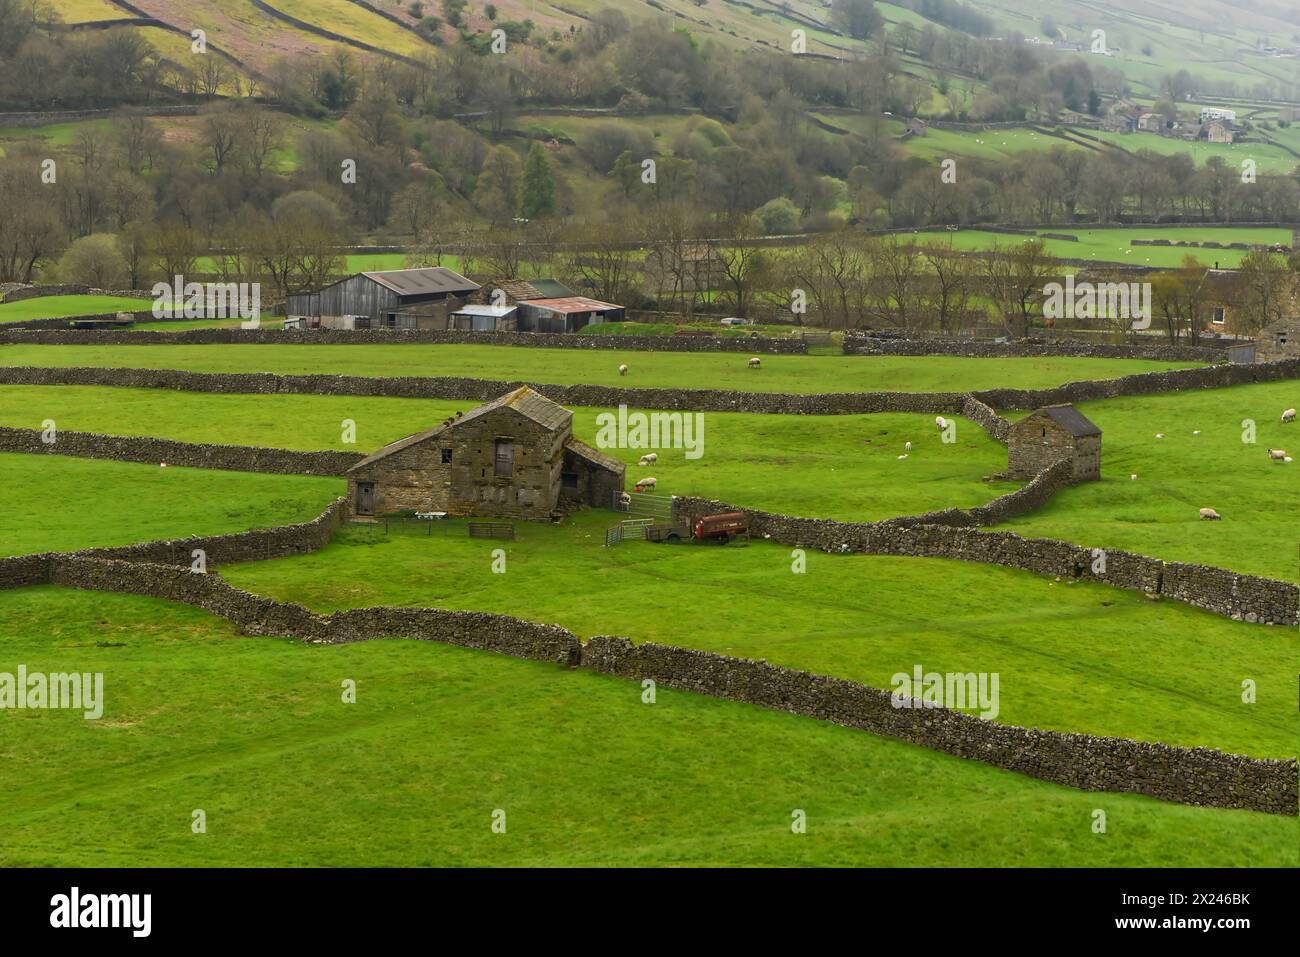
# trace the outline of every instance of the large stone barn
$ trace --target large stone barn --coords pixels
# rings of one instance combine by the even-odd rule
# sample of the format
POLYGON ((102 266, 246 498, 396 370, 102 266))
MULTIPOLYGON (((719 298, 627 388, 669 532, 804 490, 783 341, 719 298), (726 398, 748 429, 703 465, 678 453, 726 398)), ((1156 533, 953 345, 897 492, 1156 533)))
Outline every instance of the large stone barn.
POLYGON ((362 460, 348 471, 348 497, 352 516, 368 516, 402 511, 441 512, 451 516, 477 516, 546 521, 554 514, 582 504, 607 507, 624 487, 625 467, 621 462, 572 438, 572 413, 526 386, 447 421, 433 429, 396 441, 362 460))
POLYGON ((1010 427, 1008 438, 1008 478, 1014 480, 1030 480, 1047 467, 1063 459, 1073 462, 1073 482, 1080 482, 1100 479, 1101 430, 1072 405, 1059 405, 1039 409, 1010 427))
POLYGON ((333 329, 377 329, 438 330, 448 328, 448 314, 464 303, 465 297, 480 288, 477 284, 445 267, 420 268, 359 273, 313 293, 289 296, 286 305, 286 318, 299 321, 293 325, 333 329))
POLYGON ((1257 345, 1256 356, 1259 361, 1264 362, 1300 358, 1300 316, 1292 316, 1273 323, 1260 330, 1256 338, 1257 345))

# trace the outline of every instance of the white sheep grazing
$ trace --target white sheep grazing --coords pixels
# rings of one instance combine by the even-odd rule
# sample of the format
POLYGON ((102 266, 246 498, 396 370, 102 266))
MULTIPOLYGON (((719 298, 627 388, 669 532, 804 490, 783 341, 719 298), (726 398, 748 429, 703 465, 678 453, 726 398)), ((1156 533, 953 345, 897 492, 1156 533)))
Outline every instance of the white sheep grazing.
POLYGON ((657 453, 645 453, 640 459, 638 464, 641 466, 645 466, 657 462, 657 453))
POLYGON ((618 371, 620 376, 626 376, 629 367, 625 364, 619 364, 618 371))
POLYGON ((761 359, 758 357, 751 357, 748 361, 748 366, 751 368, 757 368, 761 366, 761 359))
POLYGON ((1296 408, 1289 408, 1282 413, 1281 420, 1284 423, 1288 423, 1293 422, 1296 418, 1296 408))
POLYGON ((903 454, 896 457, 900 460, 905 460, 909 457, 907 454, 903 454))
POLYGON ((657 479, 654 477, 646 477, 636 483, 635 488, 638 492, 644 489, 654 489, 657 485, 657 479))
POLYGON ((947 420, 942 416, 936 416, 935 423, 938 429, 942 431, 947 428, 947 420))
POLYGON ((1132 481, 1136 481, 1137 477, 1137 473, 1132 473, 1134 474, 1131 474, 1130 478, 1132 481))
POLYGON ((1283 461, 1287 459, 1287 454, 1285 450, 1273 449, 1269 449, 1268 454, 1271 460, 1276 461, 1283 461))
POLYGON ((1200 519, 1205 520, 1221 520, 1221 516, 1214 508, 1200 508, 1199 513, 1200 519))
POLYGON ((912 449, 912 443, 908 440, 905 444, 905 451, 910 452, 912 449))
POLYGON ((1156 440, 1157 439, 1161 439, 1165 438, 1163 433, 1159 433, 1155 435, 1156 440))
POLYGON ((626 492, 619 492, 619 504, 627 508, 631 503, 631 496, 626 492))

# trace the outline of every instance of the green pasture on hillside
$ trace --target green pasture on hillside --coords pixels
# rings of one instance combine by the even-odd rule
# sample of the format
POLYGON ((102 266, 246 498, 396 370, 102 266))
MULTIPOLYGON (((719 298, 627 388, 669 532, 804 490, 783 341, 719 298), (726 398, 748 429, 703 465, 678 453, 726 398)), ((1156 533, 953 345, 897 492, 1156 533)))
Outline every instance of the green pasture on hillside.
POLYGON ((1295 818, 1181 806, 1142 797, 1076 791, 895 741, 778 712, 660 688, 655 705, 641 704, 641 686, 618 678, 423 642, 385 641, 326 648, 238 635, 229 625, 194 608, 133 596, 34 588, 0 592, 0 660, 43 670, 103 672, 105 713, 94 722, 68 711, 27 711, 6 716, 7 785, 0 794, 0 864, 11 866, 646 866, 660 865, 1017 866, 1296 866, 1300 861, 1295 818), (807 834, 792 835, 789 822, 796 807, 807 812, 807 834), (496 808, 507 811, 507 833, 494 835, 489 824, 496 808), (340 703, 342 680, 356 681, 356 704, 340 703), (1107 834, 1091 832, 1096 807, 1107 811, 1107 834), (190 831, 195 808, 206 812, 206 834, 190 831))

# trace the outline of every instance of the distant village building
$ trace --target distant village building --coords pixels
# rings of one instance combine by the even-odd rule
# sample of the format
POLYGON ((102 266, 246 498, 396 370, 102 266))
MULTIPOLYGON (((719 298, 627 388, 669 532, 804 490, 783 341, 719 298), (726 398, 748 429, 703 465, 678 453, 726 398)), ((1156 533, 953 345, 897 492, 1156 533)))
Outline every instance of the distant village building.
POLYGON ((1236 122, 1236 112, 1232 110, 1212 107, 1206 107, 1201 109, 1200 114, 1200 119, 1202 124, 1214 121, 1225 121, 1230 124, 1236 122))
POLYGON ((467 412, 448 419, 435 428, 399 440, 370 455, 348 470, 348 503, 354 518, 404 511, 441 512, 451 516, 476 516, 545 521, 557 513, 582 504, 607 507, 624 487, 625 464, 573 438, 571 412, 526 386, 467 412))
POLYGON ((1207 141, 1213 143, 1226 143, 1230 144, 1234 142, 1234 133, 1226 123, 1219 121, 1211 121, 1202 126, 1202 134, 1207 141))
POLYGON ((1163 114, 1157 113, 1142 113, 1138 119, 1138 131, 1161 132, 1165 130, 1167 125, 1167 119, 1163 114))
POLYGON ((928 133, 928 124, 922 119, 917 117, 907 119, 905 131, 902 138, 907 139, 915 137, 925 137, 928 133))
POLYGON ((1300 316, 1292 316, 1266 326, 1256 336, 1256 359, 1264 362, 1300 358, 1300 316))
POLYGON ((1039 472, 1064 459, 1073 462, 1073 482, 1080 482, 1100 479, 1101 430, 1071 405, 1058 405, 1040 409, 1011 426, 1008 436, 1008 479, 1026 481, 1034 478, 1039 472))
POLYGON ((446 329, 449 314, 466 296, 479 288, 477 284, 445 267, 422 268, 358 273, 313 293, 289 296, 286 305, 286 324, 314 328, 361 330, 366 329, 414 330, 419 329, 446 329))

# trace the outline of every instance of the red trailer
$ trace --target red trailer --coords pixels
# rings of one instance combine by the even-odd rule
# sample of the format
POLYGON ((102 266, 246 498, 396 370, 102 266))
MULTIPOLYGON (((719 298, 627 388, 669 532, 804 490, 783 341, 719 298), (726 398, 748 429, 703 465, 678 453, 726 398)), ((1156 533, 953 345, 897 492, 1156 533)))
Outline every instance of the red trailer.
POLYGON ((730 512, 701 517, 695 524, 693 531, 696 541, 716 541, 724 545, 739 536, 749 537, 748 518, 745 512, 730 512))

